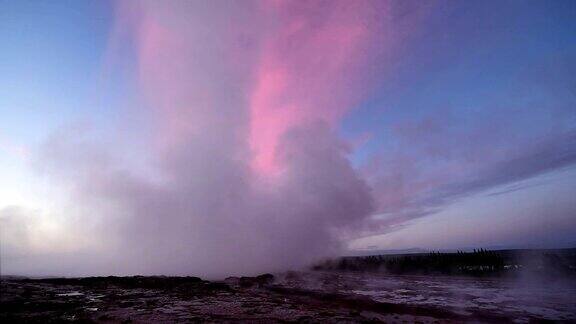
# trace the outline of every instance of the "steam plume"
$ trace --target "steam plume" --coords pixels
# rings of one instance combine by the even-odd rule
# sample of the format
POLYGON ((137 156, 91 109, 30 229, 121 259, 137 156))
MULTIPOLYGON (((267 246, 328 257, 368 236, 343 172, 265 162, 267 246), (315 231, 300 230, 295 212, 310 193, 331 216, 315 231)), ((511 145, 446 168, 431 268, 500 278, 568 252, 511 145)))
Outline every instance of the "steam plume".
POLYGON ((347 148, 333 132, 338 119, 358 100, 359 69, 365 68, 367 48, 377 26, 370 12, 375 9, 370 2, 340 2, 325 6, 317 2, 243 3, 197 2, 125 2, 118 8, 116 25, 109 44, 118 44, 128 40, 135 44, 137 64, 137 86, 142 106, 131 113, 138 114, 138 124, 127 118, 119 124, 121 129, 145 129, 143 137, 128 144, 145 148, 137 163, 124 163, 122 152, 130 151, 125 141, 106 136, 90 143, 80 138, 78 130, 69 130, 52 138, 45 146, 40 160, 43 168, 62 182, 69 184, 74 200, 93 215, 89 221, 77 224, 75 228, 95 236, 112 267, 93 268, 126 273, 195 274, 213 276, 253 273, 303 266, 318 258, 336 253, 340 248, 340 237, 361 224, 373 209, 370 191, 347 160, 347 148), (146 171, 129 170, 125 165, 145 165, 146 171))

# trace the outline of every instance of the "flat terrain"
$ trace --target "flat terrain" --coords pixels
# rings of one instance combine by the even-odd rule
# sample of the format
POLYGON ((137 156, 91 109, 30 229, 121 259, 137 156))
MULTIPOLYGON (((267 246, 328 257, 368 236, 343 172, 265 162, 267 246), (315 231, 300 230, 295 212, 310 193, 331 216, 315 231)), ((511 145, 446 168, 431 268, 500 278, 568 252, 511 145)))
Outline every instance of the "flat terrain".
POLYGON ((268 275, 246 278, 230 278, 221 282, 208 282, 195 277, 105 277, 58 279, 32 279, 2 278, 0 299, 0 322, 87 322, 110 323, 179 322, 351 322, 427 323, 494 322, 538 322, 544 320, 576 321, 576 287, 572 281, 528 285, 522 282, 499 279, 429 276, 391 276, 380 274, 320 272, 293 272, 274 276, 268 275))

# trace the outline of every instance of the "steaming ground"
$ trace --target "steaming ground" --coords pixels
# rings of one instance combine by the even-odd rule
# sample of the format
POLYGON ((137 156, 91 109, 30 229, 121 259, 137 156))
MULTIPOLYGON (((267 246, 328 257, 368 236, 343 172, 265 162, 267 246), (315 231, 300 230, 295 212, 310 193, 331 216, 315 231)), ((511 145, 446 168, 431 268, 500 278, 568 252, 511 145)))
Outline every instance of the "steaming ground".
POLYGON ((558 279, 522 281, 499 278, 449 277, 443 276, 408 276, 367 273, 309 272, 289 272, 275 275, 265 275, 254 278, 230 278, 220 282, 209 282, 193 277, 182 278, 166 277, 141 277, 27 280, 2 278, 1 320, 37 322, 49 318, 56 321, 71 322, 123 323, 127 321, 138 323, 161 322, 300 322, 318 323, 333 322, 356 323, 375 322, 398 323, 414 322, 427 323, 460 323, 464 322, 485 323, 524 323, 546 321, 576 321, 576 281, 558 279))
MULTIPOLYGON (((528 322, 532 319, 561 320, 576 320, 576 280, 572 278, 549 280, 545 280, 541 278, 525 279, 482 278, 464 277, 373 274, 350 273, 339 273, 336 280, 348 289, 350 293, 367 296, 376 301, 386 303, 430 307, 445 310, 465 316, 479 316, 483 313, 512 319, 516 322, 528 322)), ((320 278, 325 274, 314 274, 320 278)))

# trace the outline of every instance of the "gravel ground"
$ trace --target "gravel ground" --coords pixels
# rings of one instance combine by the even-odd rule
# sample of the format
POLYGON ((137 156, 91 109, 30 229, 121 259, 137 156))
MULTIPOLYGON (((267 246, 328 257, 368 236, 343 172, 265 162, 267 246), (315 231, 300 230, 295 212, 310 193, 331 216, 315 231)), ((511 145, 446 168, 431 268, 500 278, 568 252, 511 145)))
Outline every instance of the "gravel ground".
POLYGON ((2 323, 17 322, 163 323, 186 322, 234 322, 267 323, 273 322, 350 323, 383 322, 392 323, 530 322, 550 319, 571 321, 574 314, 573 305, 563 299, 535 305, 507 309, 481 299, 502 296, 501 286, 490 284, 479 284, 474 281, 456 281, 452 278, 385 276, 345 273, 312 273, 293 272, 274 276, 266 275, 255 277, 229 278, 224 281, 205 281, 195 277, 107 277, 56 279, 26 279, 2 278, 0 289, 0 319, 2 323), (462 296, 453 293, 462 288, 469 288, 462 296), (466 294, 476 296, 472 304, 466 294), (486 294, 482 294, 482 287, 486 287, 486 294), (482 307, 493 304, 496 308, 482 307), (461 303, 468 307, 458 307, 461 303), (554 314, 555 304, 558 308, 554 314))

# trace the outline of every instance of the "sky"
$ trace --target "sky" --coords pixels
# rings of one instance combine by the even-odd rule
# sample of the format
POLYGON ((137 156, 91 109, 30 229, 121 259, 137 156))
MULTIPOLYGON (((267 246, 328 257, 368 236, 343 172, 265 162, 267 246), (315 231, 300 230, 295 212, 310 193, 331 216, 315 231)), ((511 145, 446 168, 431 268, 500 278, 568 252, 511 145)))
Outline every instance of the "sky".
POLYGON ((0 269, 2 273, 77 275, 98 274, 200 274, 213 277, 299 268, 321 258, 367 250, 501 248, 555 248, 576 246, 576 15, 575 1, 32 1, 0 0, 0 269))

